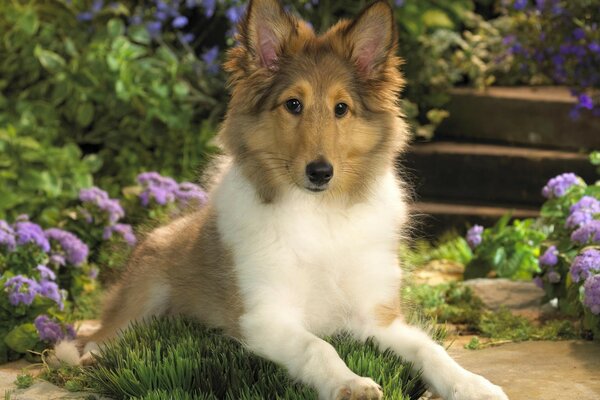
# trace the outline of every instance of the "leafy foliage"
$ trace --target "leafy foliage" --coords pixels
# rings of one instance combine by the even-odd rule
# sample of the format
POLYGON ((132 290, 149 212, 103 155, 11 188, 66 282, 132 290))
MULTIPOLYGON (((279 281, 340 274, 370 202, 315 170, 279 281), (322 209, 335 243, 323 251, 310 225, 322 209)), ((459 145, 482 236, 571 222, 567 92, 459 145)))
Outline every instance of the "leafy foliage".
MULTIPOLYGON (((313 390, 291 381, 283 369, 270 362, 251 354, 237 342, 213 330, 206 329, 193 322, 181 319, 163 320, 154 319, 145 325, 136 325, 124 332, 121 337, 104 348, 99 355, 97 366, 84 371, 90 385, 96 390, 117 399, 134 398, 154 399, 166 392, 175 394, 178 399, 261 399, 265 398, 298 399, 316 399, 316 394, 313 390)), ((372 341, 362 344, 344 336, 328 339, 350 368, 361 376, 369 376, 382 385, 389 399, 418 399, 425 389, 418 376, 410 376, 410 365, 388 351, 381 353, 372 341)))

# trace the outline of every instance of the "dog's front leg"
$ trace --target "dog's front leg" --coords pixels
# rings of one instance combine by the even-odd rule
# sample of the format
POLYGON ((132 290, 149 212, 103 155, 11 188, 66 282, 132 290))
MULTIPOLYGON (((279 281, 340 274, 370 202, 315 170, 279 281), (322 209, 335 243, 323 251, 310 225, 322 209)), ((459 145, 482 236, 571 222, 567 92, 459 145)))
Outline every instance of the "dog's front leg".
POLYGON ((277 363, 285 367, 292 377, 317 389, 320 399, 327 400, 345 400, 356 399, 373 400, 382 398, 382 391, 380 386, 369 378, 364 378, 355 374, 348 368, 332 346, 328 343, 314 335, 304 328, 299 317, 293 316, 293 308, 271 306, 254 309, 243 316, 240 321, 245 345, 252 351, 261 356, 277 363))
POLYGON ((363 339, 369 336, 373 336, 382 349, 391 349, 405 359, 413 363, 415 368, 422 370, 423 378, 435 392, 447 400, 508 400, 507 396, 500 387, 493 384, 481 376, 470 372, 463 368, 449 356, 443 347, 433 341, 427 334, 417 327, 408 325, 399 318, 384 326, 378 325, 375 321, 366 330, 364 326, 360 327, 360 335, 363 339))

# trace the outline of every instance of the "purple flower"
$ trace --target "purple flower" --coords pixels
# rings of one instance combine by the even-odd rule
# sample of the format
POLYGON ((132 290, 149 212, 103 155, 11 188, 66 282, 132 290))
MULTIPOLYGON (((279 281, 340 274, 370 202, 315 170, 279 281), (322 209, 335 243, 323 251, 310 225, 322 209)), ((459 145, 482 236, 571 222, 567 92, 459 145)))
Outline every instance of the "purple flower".
POLYGON ((145 188, 139 195, 141 203, 144 207, 148 206, 153 199, 158 205, 164 205, 175 200, 175 191, 178 187, 177 183, 171 178, 162 176, 156 172, 149 172, 138 175, 137 181, 145 188))
POLYGON ((583 302, 585 306, 589 308, 593 314, 600 315, 600 275, 595 275, 587 278, 583 286, 584 290, 583 302))
POLYGON ((79 193, 79 197, 80 201, 85 202, 97 203, 100 199, 109 199, 108 193, 97 187, 94 187, 86 189, 81 189, 79 193))
POLYGON ((60 310, 63 310, 64 306, 63 299, 63 295, 60 290, 58 286, 55 282, 43 280, 39 284, 39 289, 38 293, 43 296, 51 300, 52 300, 58 304, 60 310))
POLYGON ((46 254, 50 249, 50 245, 41 227, 34 223, 27 221, 21 221, 14 224, 14 229, 16 236, 16 241, 18 245, 24 245, 30 243, 34 244, 41 248, 46 254))
POLYGON ((185 27, 188 23, 188 18, 180 15, 173 19, 172 24, 173 28, 179 29, 185 27))
POLYGON ((536 286, 540 288, 543 288, 543 281, 541 277, 537 276, 533 278, 533 281, 536 286))
POLYGON ((88 22, 92 20, 93 18, 93 13, 88 11, 87 11, 79 13, 76 17, 76 19, 81 22, 88 22))
POLYGON ((539 263, 542 265, 549 266, 553 266, 557 264, 558 260, 558 252, 555 246, 552 246, 547 249, 543 255, 539 257, 539 263))
POLYGON ((592 196, 584 196, 570 208, 570 214, 566 221, 565 227, 570 228, 574 228, 579 227, 593 220, 595 214, 600 214, 600 201, 592 196))
POLYGON ((91 268, 88 274, 88 277, 92 279, 96 279, 97 278, 99 273, 99 269, 96 267, 92 267, 94 268, 91 268))
POLYGON ((578 98, 579 104, 580 107, 586 109, 590 110, 593 109, 593 101, 591 97, 589 95, 585 94, 581 94, 578 98))
POLYGON ((218 72, 220 66, 216 62, 218 56, 219 50, 219 46, 214 46, 204 52, 201 56, 202 60, 206 63, 208 72, 214 74, 218 72))
POLYGON ((185 33, 181 38, 181 40, 185 43, 191 43, 195 38, 194 34, 190 33, 185 33))
POLYGON ((37 281, 26 277, 22 275, 18 275, 8 279, 4 285, 4 288, 7 289, 9 301, 14 307, 22 303, 26 305, 30 305, 40 290, 40 286, 37 281))
POLYGON ((98 208, 101 211, 107 214, 107 217, 110 224, 113 224, 126 215, 118 200, 109 198, 107 193, 100 189, 95 187, 92 188, 80 190, 79 198, 84 203, 91 204, 98 208))
POLYGON ((150 36, 154 38, 158 37, 160 35, 162 28, 162 23, 159 21, 151 21, 147 23, 146 24, 146 28, 150 36))
POLYGON ((576 40, 581 40, 585 38, 585 31, 581 28, 577 27, 579 28, 574 29, 573 34, 573 38, 576 40))
POLYGON ((526 8, 527 4, 528 4, 528 0, 515 0, 514 4, 513 5, 514 9, 520 11, 526 8))
POLYGON ((71 340, 75 338, 76 334, 74 330, 72 325, 66 325, 66 334, 60 323, 55 321, 51 319, 46 315, 40 315, 34 320, 34 324, 41 340, 53 343, 55 343, 66 338, 71 340))
POLYGON ((482 241, 482 236, 484 229, 481 225, 475 225, 469 229, 467 233, 466 239, 471 249, 475 249, 482 241))
POLYGON ((586 249, 577 256, 575 258, 570 268, 571 277, 574 282, 579 282, 580 280, 584 280, 594 273, 600 272, 600 251, 593 249, 586 249))
POLYGON ((595 53, 600 54, 600 43, 596 42, 591 42, 588 47, 590 51, 594 52, 595 53))
POLYGON ((600 243, 600 220, 594 220, 580 227, 571 234, 571 240, 576 243, 581 245, 585 244, 589 242, 596 243, 600 243))
POLYGON ((394 3, 396 7, 402 7, 404 5, 405 1, 406 0, 395 0, 394 3))
POLYGON ((89 251, 88 246, 73 234, 64 230, 56 228, 52 228, 45 231, 46 237, 51 241, 58 243, 61 248, 61 256, 64 252, 64 257, 67 262, 75 266, 81 265, 87 258, 89 251))
POLYGON ((214 14, 214 13, 216 6, 216 0, 202 0, 202 7, 204 8, 206 17, 211 18, 214 14))
POLYGON ((135 246, 137 240, 133 231, 131 225, 125 224, 115 224, 117 225, 110 226, 105 228, 103 234, 103 239, 106 240, 110 239, 114 233, 118 233, 131 247, 135 246))
POLYGON ((56 266, 62 266, 66 265, 66 262, 65 257, 59 254, 51 254, 49 262, 52 264, 56 266))
POLYGON ((233 6, 227 9, 225 13, 226 16, 229 20, 231 24, 237 24, 244 14, 245 10, 245 6, 241 5, 239 6, 233 6))
POLYGON ((568 189, 575 185, 581 185, 581 180, 578 176, 573 173, 564 173, 549 180, 545 187, 544 187, 542 191, 542 195, 548 199, 556 197, 562 197, 566 193, 568 189))
POLYGON ((188 182, 184 182, 179 184, 179 186, 174 193, 177 200, 181 205, 185 206, 192 205, 191 203, 194 203, 199 206, 203 205, 208 201, 208 196, 206 192, 199 186, 195 184, 188 182))
POLYGON ((44 265, 39 265, 35 268, 40 273, 42 280, 53 280, 57 279, 55 274, 51 269, 44 265))
POLYGON ((103 8, 104 4, 104 0, 94 0, 94 2, 92 4, 91 10, 93 13, 97 13, 103 8))
POLYGON ((0 246, 5 246, 8 251, 14 251, 16 247, 16 242, 15 233, 12 227, 4 220, 0 220, 0 246))

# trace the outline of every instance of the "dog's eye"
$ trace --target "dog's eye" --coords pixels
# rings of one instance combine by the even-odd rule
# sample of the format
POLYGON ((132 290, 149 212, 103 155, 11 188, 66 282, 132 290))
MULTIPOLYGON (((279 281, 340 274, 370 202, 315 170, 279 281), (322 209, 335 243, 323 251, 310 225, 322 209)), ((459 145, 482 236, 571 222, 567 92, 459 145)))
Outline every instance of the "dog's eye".
POLYGON ((334 111, 337 118, 342 117, 347 114, 348 109, 348 105, 344 103, 337 103, 335 106, 334 111))
POLYGON ((297 99, 290 99, 286 101, 285 106, 288 111, 293 114, 300 114, 302 110, 302 103, 297 99))

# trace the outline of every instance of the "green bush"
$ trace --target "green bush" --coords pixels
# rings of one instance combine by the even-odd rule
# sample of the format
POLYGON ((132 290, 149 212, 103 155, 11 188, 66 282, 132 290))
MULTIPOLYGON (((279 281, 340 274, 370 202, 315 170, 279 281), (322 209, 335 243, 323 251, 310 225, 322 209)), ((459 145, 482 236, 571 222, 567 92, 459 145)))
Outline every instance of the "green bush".
MULTIPOLYGON (((84 371, 92 388, 115 399, 137 398, 142 399, 158 399, 164 393, 172 394, 178 399, 225 399, 240 400, 277 398, 282 399, 316 399, 316 393, 311 389, 292 381, 284 370, 273 363, 249 353, 237 342, 215 331, 204 328, 196 323, 182 319, 155 319, 145 325, 136 325, 124 332, 121 337, 104 348, 99 355, 97 365, 84 371)), ((410 364, 404 362, 389 351, 381 353, 372 341, 361 344, 345 336, 328 339, 352 370, 362 376, 369 376, 382 385, 387 399, 418 399, 425 390, 418 374, 411 377, 410 364)))

